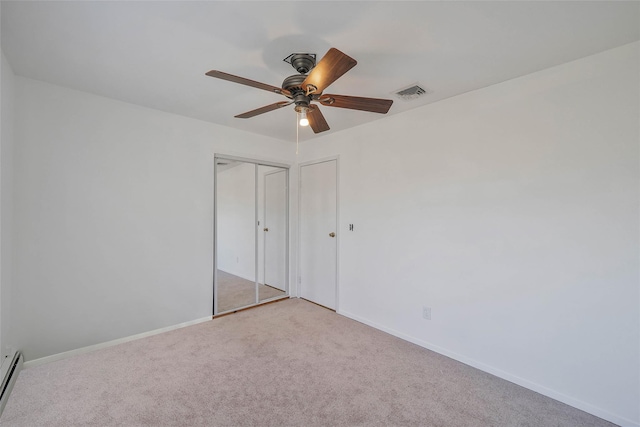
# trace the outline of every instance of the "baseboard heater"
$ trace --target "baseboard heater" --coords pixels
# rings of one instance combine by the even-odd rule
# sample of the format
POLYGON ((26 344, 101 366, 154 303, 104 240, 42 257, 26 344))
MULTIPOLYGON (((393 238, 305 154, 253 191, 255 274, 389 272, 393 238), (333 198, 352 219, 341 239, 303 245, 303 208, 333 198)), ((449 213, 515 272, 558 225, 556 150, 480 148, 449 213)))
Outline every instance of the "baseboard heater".
POLYGON ((4 373, 0 389, 0 415, 1 415, 5 407, 14 384, 22 367, 24 359, 21 352, 17 351, 11 356, 7 357, 3 364, 1 372, 4 373), (5 369, 4 363, 8 364, 5 369))

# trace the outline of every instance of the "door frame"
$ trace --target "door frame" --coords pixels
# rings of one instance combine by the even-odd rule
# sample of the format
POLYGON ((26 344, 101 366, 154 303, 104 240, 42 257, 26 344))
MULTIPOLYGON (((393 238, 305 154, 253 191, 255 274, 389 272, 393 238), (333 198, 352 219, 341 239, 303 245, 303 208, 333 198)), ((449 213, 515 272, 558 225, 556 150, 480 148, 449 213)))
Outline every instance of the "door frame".
POLYGON ((301 229, 302 219, 301 215, 302 197, 302 167, 309 166, 316 164, 332 161, 336 161, 336 261, 336 275, 335 279, 336 293, 336 313, 340 313, 340 283, 339 279, 340 275, 340 241, 341 237, 340 222, 340 155, 334 155, 304 162, 298 164, 297 172, 298 176, 298 198, 297 221, 297 240, 296 244, 297 248, 296 265, 296 296, 301 299, 301 290, 302 286, 301 279, 301 229))
MULTIPOLYGON (((227 160, 251 163, 257 166, 262 165, 282 168, 286 173, 286 182, 287 186, 286 197, 286 213, 285 262, 285 294, 282 298, 287 298, 291 297, 290 286, 290 247, 289 243, 291 226, 289 213, 291 204, 290 199, 290 173, 291 165, 286 163, 274 162, 274 161, 230 155, 221 153, 214 153, 213 162, 213 245, 212 310, 212 318, 222 313, 216 313, 217 305, 217 271, 218 267, 217 258, 218 251, 217 214, 218 203, 217 198, 217 184, 218 160, 227 160)), ((263 303, 270 302, 276 299, 269 299, 261 302, 257 293, 258 285, 258 270, 259 266, 258 261, 259 256, 258 239, 258 227, 257 223, 258 217, 258 189, 257 187, 258 179, 256 171, 255 180, 255 206, 254 223, 255 231, 254 235, 255 259, 256 303, 251 305, 237 308, 237 310, 259 305, 263 303)))

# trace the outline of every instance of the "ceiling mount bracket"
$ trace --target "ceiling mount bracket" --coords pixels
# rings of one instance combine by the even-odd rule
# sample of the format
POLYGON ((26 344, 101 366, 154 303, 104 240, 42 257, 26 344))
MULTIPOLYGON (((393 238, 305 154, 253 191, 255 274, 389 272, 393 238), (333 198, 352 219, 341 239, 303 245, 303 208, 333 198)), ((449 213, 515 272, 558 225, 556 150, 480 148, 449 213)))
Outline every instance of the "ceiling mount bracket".
POLYGON ((297 71, 302 74, 306 74, 314 68, 316 64, 316 54, 308 53, 293 53, 282 60, 288 63, 297 71))

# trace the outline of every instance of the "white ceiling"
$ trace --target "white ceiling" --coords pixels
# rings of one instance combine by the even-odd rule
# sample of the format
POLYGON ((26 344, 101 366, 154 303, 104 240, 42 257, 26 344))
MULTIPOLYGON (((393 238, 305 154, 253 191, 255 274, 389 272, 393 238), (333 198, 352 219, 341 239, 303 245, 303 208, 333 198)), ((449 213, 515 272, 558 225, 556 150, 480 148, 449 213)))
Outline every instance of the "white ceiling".
MULTIPOLYGON (((295 116, 292 106, 249 119, 235 119, 233 115, 287 99, 265 91, 204 76, 212 68, 280 87, 283 78, 297 72, 282 60, 292 52, 312 52, 320 57, 332 46, 355 58, 359 64, 324 92, 367 97, 392 98, 393 92, 417 82, 434 92, 415 101, 394 100, 390 115, 629 43, 640 39, 640 2, 580 2, 576 1, 518 2, 324 2, 306 1, 284 2, 184 2, 174 1, 110 2, 2 2, 1 16, 2 49, 16 74, 116 99, 289 141, 296 141, 295 116)), ((321 107, 332 133, 385 117, 380 114, 326 107, 321 107)), ((310 128, 302 128, 300 141, 315 137, 310 128)))

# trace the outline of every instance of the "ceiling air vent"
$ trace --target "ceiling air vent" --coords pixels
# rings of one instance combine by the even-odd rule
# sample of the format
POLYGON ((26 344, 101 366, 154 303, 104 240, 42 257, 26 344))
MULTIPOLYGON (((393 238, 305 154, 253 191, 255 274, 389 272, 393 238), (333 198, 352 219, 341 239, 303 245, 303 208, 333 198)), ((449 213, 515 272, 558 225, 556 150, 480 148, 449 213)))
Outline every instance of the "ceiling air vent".
POLYGON ((394 92, 395 96, 400 99, 410 101, 418 98, 427 94, 433 93, 427 89, 417 83, 407 87, 394 92))

